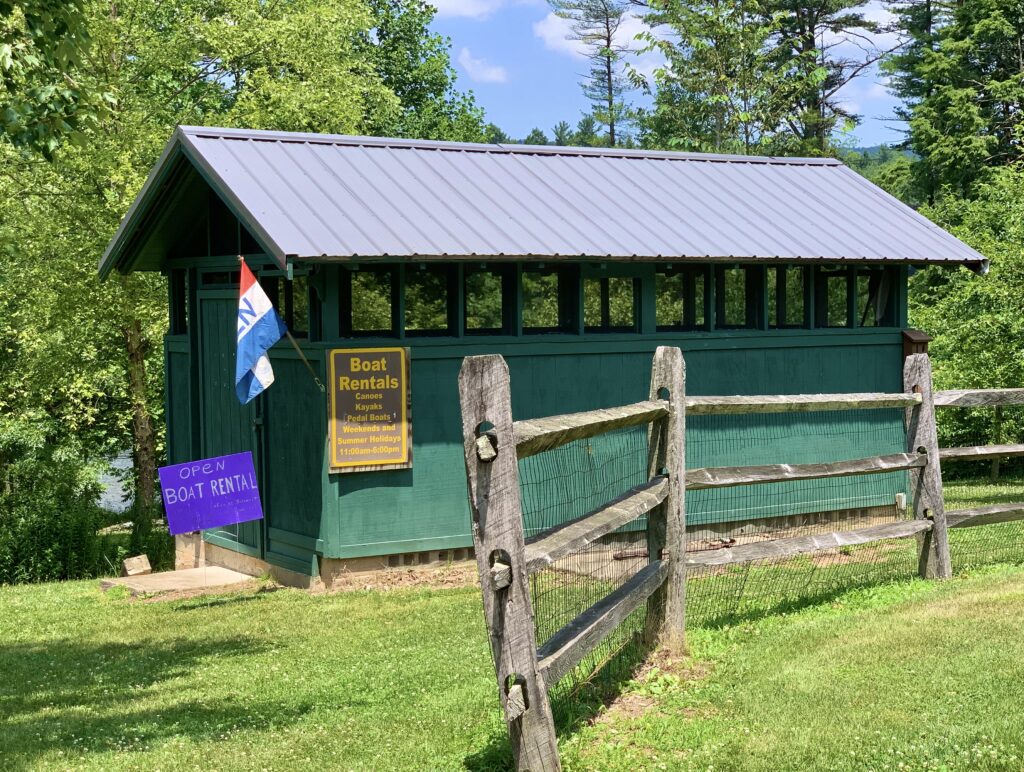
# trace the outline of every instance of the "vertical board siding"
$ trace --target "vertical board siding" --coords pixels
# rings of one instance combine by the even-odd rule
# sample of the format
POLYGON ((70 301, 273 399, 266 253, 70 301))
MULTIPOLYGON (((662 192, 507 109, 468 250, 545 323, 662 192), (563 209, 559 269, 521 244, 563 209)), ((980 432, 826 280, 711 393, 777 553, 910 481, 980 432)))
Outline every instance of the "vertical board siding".
MULTIPOLYGON (((645 351, 600 352, 612 346, 594 343, 595 353, 581 353, 580 340, 564 346, 552 340, 541 354, 512 345, 451 345, 418 359, 415 343, 412 350, 413 468, 408 470, 330 475, 325 492, 325 521, 334 516, 337 528, 324 529, 325 557, 350 557, 467 546, 471 543, 464 484, 459 474, 463 463, 459 431, 457 377, 462 357, 486 350, 502 354, 510 367, 516 420, 632 402, 648 391, 650 357, 658 344, 682 343, 659 335, 645 351)), ((728 349, 686 351, 689 395, 875 391, 901 392, 902 345, 898 331, 873 344, 852 344, 833 335, 822 339, 821 345, 761 348, 752 340, 745 349, 741 339, 728 349)), ((715 417, 694 417, 687 426, 688 466, 840 460, 903 450, 902 414, 898 411, 852 411, 845 413, 734 417, 730 425, 715 417), (765 435, 759 446, 749 442, 753 428, 765 435)), ((884 475, 848 481, 842 490, 814 480, 725 491, 687 493, 688 522, 692 525, 745 517, 770 517, 840 508, 892 505, 896 493, 905 491, 904 475, 884 475)), ((610 469, 602 474, 627 478, 633 469, 610 469)), ((562 494, 557 480, 549 482, 552 499, 562 494)), ((594 454, 605 457, 614 452, 594 443, 594 454)))
MULTIPOLYGON (((275 384, 264 392, 264 430, 267 439, 263 446, 265 478, 263 494, 268 527, 315 539, 319 538, 323 505, 321 477, 324 448, 323 434, 326 414, 317 408, 323 397, 304 364, 288 350, 283 351, 278 347, 271 358, 275 376, 275 384)), ((307 356, 315 368, 319 364, 317 351, 307 351, 307 356)))
POLYGON ((167 443, 167 455, 169 464, 183 463, 196 457, 192 450, 190 364, 190 353, 187 339, 182 341, 183 336, 169 337, 165 338, 166 397, 167 443))

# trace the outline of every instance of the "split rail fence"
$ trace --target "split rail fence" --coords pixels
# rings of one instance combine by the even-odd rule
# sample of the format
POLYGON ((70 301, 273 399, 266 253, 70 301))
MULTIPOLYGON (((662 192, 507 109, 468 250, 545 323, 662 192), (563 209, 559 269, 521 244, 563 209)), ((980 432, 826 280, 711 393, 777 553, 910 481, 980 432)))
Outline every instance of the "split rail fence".
POLYGON ((940 462, 1024 455, 1024 444, 939 449, 934 410, 939 407, 1024 404, 1024 389, 932 393, 931 364, 926 354, 911 355, 904 363, 904 393, 685 397, 685 364, 679 348, 660 347, 654 355, 648 399, 631 405, 513 422, 508 368, 500 356, 469 357, 464 361, 459 380, 472 525, 487 624, 499 690, 518 770, 560 770, 549 691, 635 611, 646 604, 643 642, 681 652, 685 647, 686 571, 748 563, 909 537, 917 538, 920 576, 942 580, 953 575, 947 530, 1024 519, 1024 502, 945 513, 940 462), (825 533, 769 539, 712 550, 686 552, 685 491, 880 474, 907 472, 912 503, 912 518, 825 533), (685 469, 685 423, 687 415, 730 415, 903 408, 905 412, 906 452, 833 462, 685 469), (638 425, 648 427, 647 481, 581 516, 525 539, 518 461, 580 440, 638 425), (628 526, 646 515, 646 565, 544 641, 537 641, 530 576, 628 526))

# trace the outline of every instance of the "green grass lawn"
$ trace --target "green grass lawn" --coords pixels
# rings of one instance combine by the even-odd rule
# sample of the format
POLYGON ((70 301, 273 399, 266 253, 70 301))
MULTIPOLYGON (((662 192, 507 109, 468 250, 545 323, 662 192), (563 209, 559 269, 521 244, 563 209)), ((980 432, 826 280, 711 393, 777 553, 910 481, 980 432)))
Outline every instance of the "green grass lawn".
MULTIPOLYGON (((0 769, 36 769, 501 769, 510 761, 476 589, 355 592, 327 595, 281 590, 150 603, 101 593, 95 581, 0 588, 0 769)), ((965 565, 954 582, 932 583, 909 579, 851 590, 773 614, 751 614, 690 629, 691 659, 611 684, 620 696, 608 709, 590 701, 560 733, 563 758, 569 769, 1023 769, 1024 757, 1024 567, 965 565)), ((977 502, 976 496, 1012 495, 972 488, 951 508, 977 502)), ((979 538, 980 528, 964 530, 962 538, 979 538)), ((1018 560, 1024 542, 1016 532, 1018 560)))

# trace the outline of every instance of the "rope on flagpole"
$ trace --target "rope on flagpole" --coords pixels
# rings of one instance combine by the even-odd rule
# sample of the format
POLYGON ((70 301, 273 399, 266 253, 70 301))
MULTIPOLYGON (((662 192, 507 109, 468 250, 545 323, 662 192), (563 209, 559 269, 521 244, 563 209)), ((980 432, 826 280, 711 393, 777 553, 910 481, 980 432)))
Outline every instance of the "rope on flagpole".
MULTIPOLYGON (((314 369, 290 331, 286 326, 285 331, 286 335, 302 362, 304 363, 312 378, 321 393, 325 393, 326 389, 324 385, 318 377, 314 369)), ((245 263, 244 256, 238 254, 238 259, 241 265, 245 263)))
POLYGON ((290 331, 286 329, 286 334, 289 340, 308 370, 312 377, 314 382, 321 392, 325 393, 326 390, 324 385, 319 379, 314 369, 300 348, 296 340, 292 335, 290 331))

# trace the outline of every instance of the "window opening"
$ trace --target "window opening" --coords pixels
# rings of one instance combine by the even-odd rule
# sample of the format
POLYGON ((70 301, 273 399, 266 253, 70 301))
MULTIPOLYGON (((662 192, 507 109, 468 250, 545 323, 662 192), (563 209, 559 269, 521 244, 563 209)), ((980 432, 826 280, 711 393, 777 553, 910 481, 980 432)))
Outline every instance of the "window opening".
POLYGON ((865 327, 895 326, 893 297, 895 285, 893 269, 857 269, 857 314, 858 326, 865 327))
POLYGON ((507 332, 509 328, 507 310, 512 303, 507 302, 513 287, 511 280, 514 274, 514 265, 492 266, 465 266, 464 271, 464 320, 466 334, 498 334, 507 332))
POLYGON ((707 328, 706 303, 706 287, 708 268, 703 266, 689 266, 683 267, 669 266, 656 272, 655 289, 656 294, 655 305, 656 326, 658 330, 690 330, 707 328))
POLYGON ((452 282, 455 272, 455 266, 422 266, 408 265, 405 270, 404 295, 405 330, 408 335, 446 335, 453 334, 455 326, 452 316, 453 305, 450 298, 454 293, 452 282))
POLYGON ((780 266, 769 269, 768 284, 768 325, 773 328, 799 328, 806 325, 805 301, 807 269, 799 266, 780 266))
POLYGON ((832 328, 849 327, 849 272, 845 267, 825 268, 818 268, 818 277, 816 289, 816 306, 817 326, 832 328))
POLYGON ((396 313, 397 303, 397 270, 392 267, 341 271, 342 282, 340 304, 340 327, 342 336, 353 337, 384 336, 389 337, 397 335, 396 313))
POLYGON ((627 332, 636 330, 636 306, 637 282, 634 278, 620 277, 584 278, 584 326, 586 331, 597 332, 627 332))
POLYGON ((722 328, 746 328, 753 327, 759 315, 758 310, 761 306, 760 286, 754 268, 744 267, 722 267, 716 271, 716 301, 717 311, 716 326, 722 328))
POLYGON ((576 327, 577 302, 575 298, 578 276, 578 272, 566 267, 551 269, 528 267, 522 271, 522 324, 524 333, 567 332, 575 331, 576 327))

